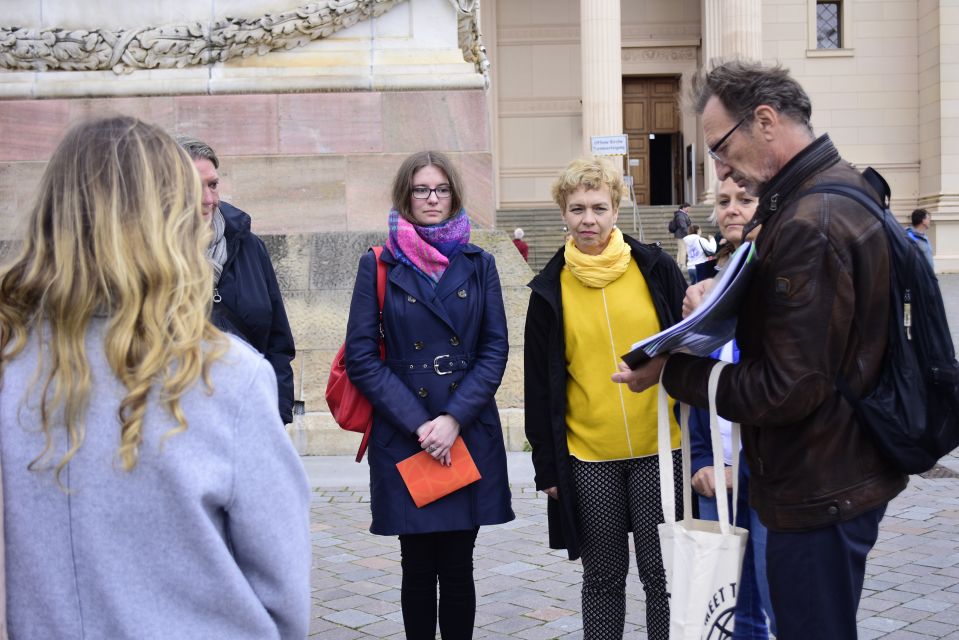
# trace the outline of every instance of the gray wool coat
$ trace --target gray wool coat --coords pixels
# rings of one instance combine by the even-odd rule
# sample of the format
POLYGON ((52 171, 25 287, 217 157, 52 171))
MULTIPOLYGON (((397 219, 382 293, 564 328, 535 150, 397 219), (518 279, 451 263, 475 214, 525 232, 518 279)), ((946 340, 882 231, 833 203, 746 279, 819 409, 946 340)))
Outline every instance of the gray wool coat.
POLYGON ((37 394, 31 386, 38 360, 38 331, 34 331, 25 350, 5 367, 0 395, 0 430, 5 516, 8 624, 11 636, 20 640, 47 638, 158 638, 303 639, 308 631, 310 612, 309 490, 307 477, 277 413, 277 386, 271 365, 250 347, 231 336, 229 352, 212 366, 212 394, 199 382, 180 399, 189 428, 160 442, 176 421, 150 397, 138 465, 126 473, 116 457, 120 431, 116 412, 125 391, 107 364, 102 343, 106 320, 94 317, 86 340, 93 382, 82 445, 61 475, 62 490, 49 469, 65 452, 65 428, 55 430, 53 462, 34 472, 27 467, 43 449, 43 435, 38 431, 37 394))

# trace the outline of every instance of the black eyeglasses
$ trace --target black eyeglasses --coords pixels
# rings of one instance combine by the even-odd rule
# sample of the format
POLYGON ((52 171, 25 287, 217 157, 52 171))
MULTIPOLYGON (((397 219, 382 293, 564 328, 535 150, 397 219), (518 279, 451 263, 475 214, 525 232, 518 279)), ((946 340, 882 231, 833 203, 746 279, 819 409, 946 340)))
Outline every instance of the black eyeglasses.
POLYGON ((428 199, 432 192, 436 194, 437 198, 445 199, 450 197, 452 193, 452 188, 448 185, 441 185, 433 189, 423 186, 416 186, 412 188, 412 196, 417 199, 428 199))
POLYGON ((740 121, 723 136, 712 146, 708 150, 708 155, 715 161, 721 163, 725 163, 723 159, 719 156, 718 151, 735 131, 747 120, 748 116, 744 116, 740 121))

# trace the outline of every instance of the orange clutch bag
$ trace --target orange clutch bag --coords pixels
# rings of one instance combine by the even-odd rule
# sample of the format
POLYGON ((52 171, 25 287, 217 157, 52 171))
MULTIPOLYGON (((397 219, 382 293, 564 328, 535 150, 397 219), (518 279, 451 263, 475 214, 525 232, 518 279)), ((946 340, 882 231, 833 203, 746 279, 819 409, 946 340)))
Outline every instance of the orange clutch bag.
POLYGON ((397 468, 407 487, 414 502, 418 508, 425 506, 478 480, 481 476, 461 436, 458 436, 450 450, 452 464, 448 467, 438 462, 426 451, 422 451, 396 464, 397 468))

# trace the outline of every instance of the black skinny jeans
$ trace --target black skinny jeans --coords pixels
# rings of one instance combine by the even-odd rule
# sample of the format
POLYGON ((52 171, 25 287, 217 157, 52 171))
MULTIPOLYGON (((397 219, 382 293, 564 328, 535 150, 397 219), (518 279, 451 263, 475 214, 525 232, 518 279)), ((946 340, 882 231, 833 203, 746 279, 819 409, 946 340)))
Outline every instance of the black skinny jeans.
POLYGON ((400 535, 402 574, 401 604, 407 640, 435 640, 437 618, 437 581, 440 589, 438 615, 441 637, 445 640, 470 640, 472 636, 476 604, 472 557, 478 528, 468 530, 400 535))

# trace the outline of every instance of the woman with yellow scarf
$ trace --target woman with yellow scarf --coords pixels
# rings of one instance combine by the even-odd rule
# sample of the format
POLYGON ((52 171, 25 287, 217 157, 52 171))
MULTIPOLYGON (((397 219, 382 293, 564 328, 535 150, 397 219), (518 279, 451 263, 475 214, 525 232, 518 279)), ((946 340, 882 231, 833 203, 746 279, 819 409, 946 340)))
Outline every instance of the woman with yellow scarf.
MULTIPOLYGON (((574 159, 553 186, 552 193, 568 230, 568 241, 533 280, 525 333, 525 430, 532 450, 536 487, 548 494, 549 547, 567 549, 571 561, 582 556, 583 569, 582 610, 585 640, 623 638, 625 618, 625 584, 629 566, 628 533, 633 532, 638 570, 646 595, 647 634, 651 640, 668 638, 669 609, 657 525, 664 521, 660 499, 657 453, 657 388, 635 395, 609 379, 633 343, 679 321, 686 283, 674 260, 658 246, 642 244, 615 228, 624 187, 620 172, 605 158, 574 159)), ((682 487, 678 449, 679 431, 671 412, 675 486, 682 487)), ((682 510, 681 494, 676 496, 678 518, 682 510)))

